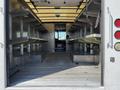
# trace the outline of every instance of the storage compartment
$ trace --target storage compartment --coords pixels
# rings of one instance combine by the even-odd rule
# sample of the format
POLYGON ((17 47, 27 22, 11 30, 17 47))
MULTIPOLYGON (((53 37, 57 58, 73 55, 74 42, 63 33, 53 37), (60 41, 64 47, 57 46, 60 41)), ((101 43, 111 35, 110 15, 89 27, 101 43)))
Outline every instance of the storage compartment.
POLYGON ((102 47, 101 27, 100 29, 101 24, 100 20, 101 14, 101 0, 62 0, 9 0, 9 5, 8 10, 9 8, 8 16, 9 20, 8 29, 8 36, 6 36, 8 45, 7 46, 8 48, 7 52, 9 52, 7 60, 7 66, 8 86, 25 87, 55 87, 60 86, 64 87, 77 86, 85 86, 92 87, 101 86, 102 78, 102 68, 101 70, 102 62, 101 64, 102 58, 102 52, 101 45, 102 47))
POLYGON ((73 62, 75 62, 77 64, 81 63, 84 64, 91 64, 89 63, 94 64, 98 65, 99 63, 99 56, 97 55, 73 55, 73 62))

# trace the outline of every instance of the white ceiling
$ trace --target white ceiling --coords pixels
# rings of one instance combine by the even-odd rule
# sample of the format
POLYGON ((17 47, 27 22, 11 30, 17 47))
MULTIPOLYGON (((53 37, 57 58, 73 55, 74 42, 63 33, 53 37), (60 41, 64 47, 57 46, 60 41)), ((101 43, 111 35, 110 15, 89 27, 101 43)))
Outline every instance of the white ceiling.
MULTIPOLYGON (((78 6, 80 1, 83 1, 81 0, 32 0, 36 6, 42 6, 40 7, 44 6, 45 8, 45 6, 56 7, 66 6, 67 8, 68 6, 71 7, 78 6), (48 3, 49 2, 51 3, 48 3), (65 2, 67 3, 64 3, 65 2)), ((85 0, 85 1, 86 1, 87 0, 85 0)))

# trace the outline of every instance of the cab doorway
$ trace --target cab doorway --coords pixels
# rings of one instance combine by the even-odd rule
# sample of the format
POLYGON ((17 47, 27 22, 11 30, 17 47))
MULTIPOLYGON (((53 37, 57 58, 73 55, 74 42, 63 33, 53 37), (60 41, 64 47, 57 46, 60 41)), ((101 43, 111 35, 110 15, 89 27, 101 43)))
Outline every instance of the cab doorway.
POLYGON ((55 24, 55 52, 65 52, 66 50, 66 27, 65 29, 66 25, 67 24, 55 24))

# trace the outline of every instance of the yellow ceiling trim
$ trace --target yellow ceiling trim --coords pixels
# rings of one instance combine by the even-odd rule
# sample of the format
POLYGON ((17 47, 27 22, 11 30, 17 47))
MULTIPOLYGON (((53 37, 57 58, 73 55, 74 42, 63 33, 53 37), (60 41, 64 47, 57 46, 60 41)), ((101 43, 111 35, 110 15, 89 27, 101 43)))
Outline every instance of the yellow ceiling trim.
POLYGON ((84 4, 80 4, 82 5, 78 8, 82 8, 82 9, 87 5, 84 4))
POLYGON ((41 18, 41 20, 74 20, 76 18, 41 18))
POLYGON ((59 7, 62 9, 77 9, 79 7, 59 7))
MULTIPOLYGON (((56 7, 43 7, 37 6, 36 9, 56 9, 56 7)), ((60 9, 77 9, 79 7, 57 7, 60 9)))
POLYGON ((39 19, 48 18, 58 18, 56 19, 65 18, 74 18, 75 20, 76 16, 66 16, 68 17, 64 16, 57 17, 55 16, 43 16, 38 18, 41 18, 39 19))
POLYGON ((28 3, 28 6, 31 8, 35 8, 32 3, 28 3))
POLYGON ((91 0, 85 0, 82 2, 89 2, 91 0))
POLYGON ((32 2, 29 0, 23 0, 26 2, 32 2))
POLYGON ((76 12, 76 9, 72 10, 66 9, 51 9, 53 10, 49 9, 51 10, 43 9, 45 10, 41 9, 37 9, 37 12, 35 9, 33 10, 35 13, 79 13, 83 10, 79 10, 76 12))
POLYGON ((42 20, 43 23, 50 22, 72 22, 73 24, 74 20, 42 20))
MULTIPOLYGON (((57 14, 35 14, 39 17, 56 17, 57 14)), ((62 17, 75 17, 79 14, 58 14, 62 17)))

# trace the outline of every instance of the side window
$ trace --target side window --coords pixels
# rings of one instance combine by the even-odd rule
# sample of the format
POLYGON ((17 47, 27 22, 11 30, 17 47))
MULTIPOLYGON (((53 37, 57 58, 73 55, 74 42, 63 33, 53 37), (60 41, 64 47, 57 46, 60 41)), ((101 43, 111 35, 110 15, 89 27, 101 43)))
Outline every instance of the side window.
POLYGON ((23 36, 24 38, 28 37, 28 32, 23 32, 23 36))
POLYGON ((16 32, 16 37, 19 38, 21 37, 20 32, 16 32))

